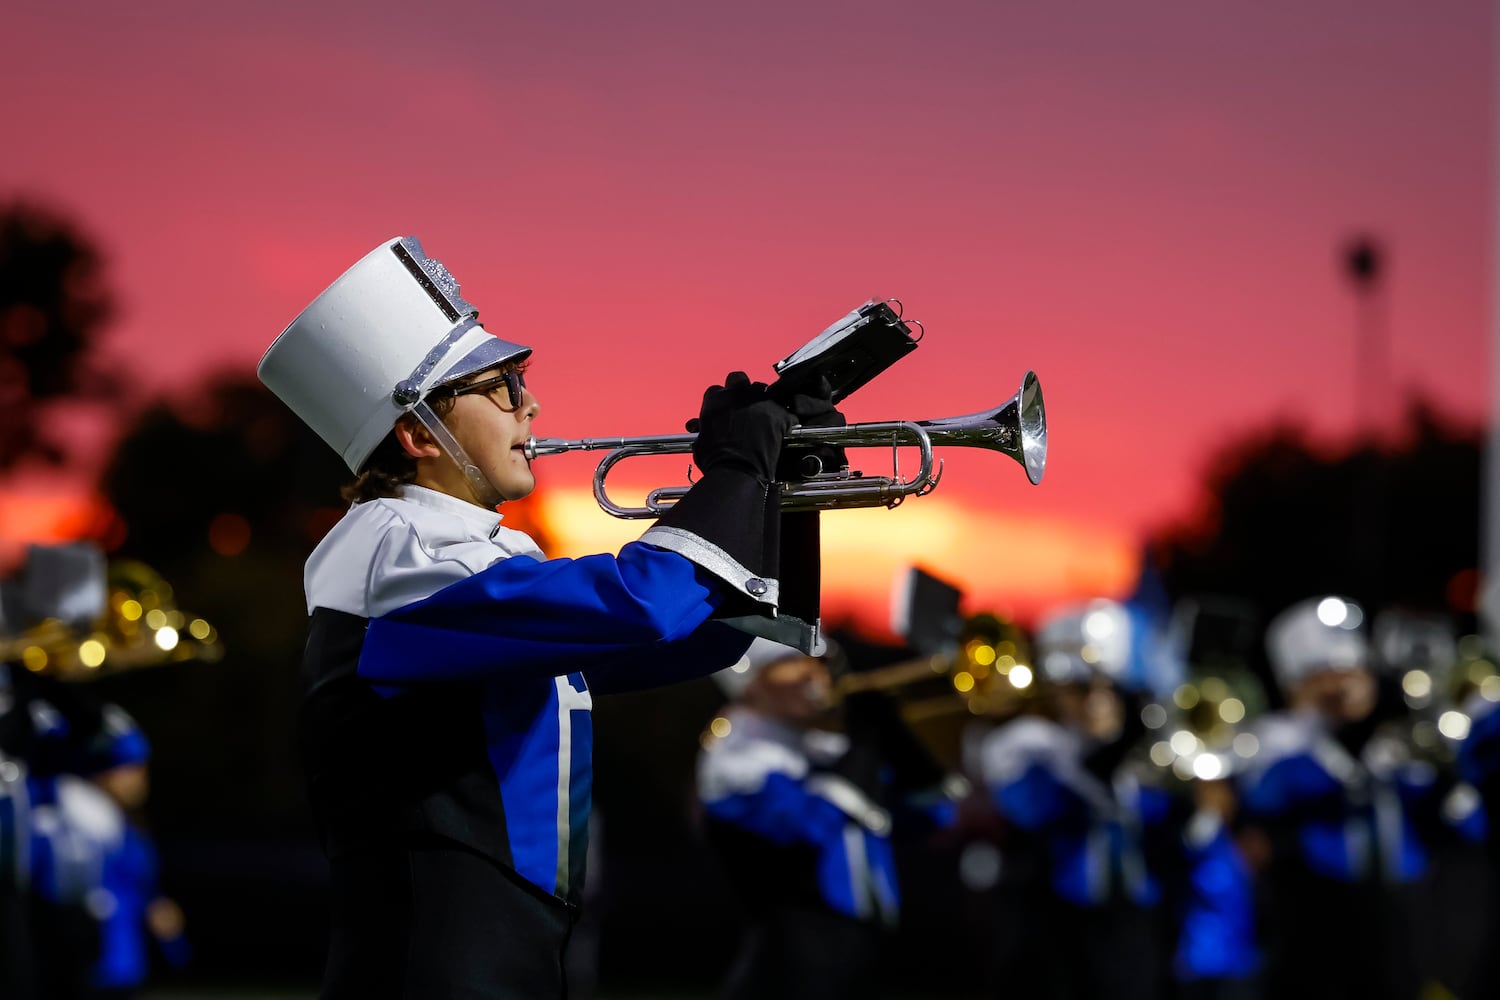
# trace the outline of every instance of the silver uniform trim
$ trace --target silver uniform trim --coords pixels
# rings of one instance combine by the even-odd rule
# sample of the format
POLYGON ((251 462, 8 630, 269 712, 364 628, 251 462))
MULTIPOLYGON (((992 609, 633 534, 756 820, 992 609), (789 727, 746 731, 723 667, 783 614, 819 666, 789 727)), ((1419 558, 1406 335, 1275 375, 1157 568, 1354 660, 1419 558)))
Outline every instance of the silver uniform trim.
POLYGON ((749 570, 717 546, 697 535, 682 529, 668 526, 655 525, 642 534, 640 541, 678 553, 731 585, 736 591, 775 609, 779 603, 779 580, 762 577, 749 570), (759 593, 754 593, 749 589, 753 582, 765 588, 759 593))
POLYGON ((564 892, 570 887, 571 803, 572 734, 571 715, 573 710, 592 710, 592 696, 586 691, 579 691, 573 687, 567 675, 553 678, 558 697, 559 748, 557 757, 558 769, 558 787, 557 824, 558 852, 556 874, 558 892, 564 892))
POLYGON ((817 773, 807 779, 807 788, 809 792, 829 802, 851 819, 877 835, 884 835, 891 830, 891 820, 888 812, 876 804, 854 785, 845 779, 829 773, 817 773))
POLYGON ((866 853, 863 830, 856 824, 847 824, 843 831, 843 836, 852 903, 857 917, 868 918, 875 912, 875 901, 872 896, 868 858, 866 853))
POLYGON ((884 869, 876 869, 872 867, 870 873, 873 894, 881 914, 882 923, 889 927, 895 927, 899 919, 899 902, 897 890, 890 880, 890 873, 884 869))
POLYGON ((1375 823, 1375 844, 1383 878, 1391 885, 1401 884, 1401 866, 1404 843, 1402 807, 1396 791, 1382 785, 1375 790, 1372 803, 1375 823))

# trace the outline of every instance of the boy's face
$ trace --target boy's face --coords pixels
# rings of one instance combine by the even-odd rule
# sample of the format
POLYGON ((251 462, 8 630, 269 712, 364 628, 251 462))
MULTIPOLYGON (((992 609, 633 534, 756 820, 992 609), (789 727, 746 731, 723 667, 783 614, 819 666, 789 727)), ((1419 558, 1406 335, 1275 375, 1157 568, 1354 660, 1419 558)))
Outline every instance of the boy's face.
POLYGON ((1092 738, 1108 742, 1118 735, 1123 725, 1124 703, 1115 687, 1099 677, 1087 683, 1059 684, 1054 694, 1055 702, 1060 722, 1092 738))
POLYGON ((830 677, 827 667, 817 658, 802 656, 770 664, 756 675, 742 697, 747 705, 791 723, 808 724, 827 711, 830 691, 830 677))
POLYGON ((1293 707, 1314 710, 1332 725, 1340 725, 1359 721, 1369 715, 1375 706, 1377 690, 1374 676, 1364 669, 1326 669, 1310 674, 1299 683, 1289 699, 1293 707))
POLYGON ((149 797, 149 773, 145 764, 129 764, 115 767, 95 775, 93 779, 95 784, 108 794, 122 808, 129 810, 141 807, 149 797))
MULTIPOLYGON (((530 494, 535 486, 535 477, 521 448, 532 435, 532 421, 539 412, 539 403, 529 388, 521 386, 521 406, 513 406, 507 386, 494 378, 501 369, 492 369, 465 381, 472 384, 490 383, 487 391, 461 392, 454 398, 452 409, 444 418, 445 425, 503 500, 518 500, 530 494)), ((426 466, 419 472, 418 483, 478 503, 462 473, 447 456, 439 452, 435 458, 418 460, 426 466)))

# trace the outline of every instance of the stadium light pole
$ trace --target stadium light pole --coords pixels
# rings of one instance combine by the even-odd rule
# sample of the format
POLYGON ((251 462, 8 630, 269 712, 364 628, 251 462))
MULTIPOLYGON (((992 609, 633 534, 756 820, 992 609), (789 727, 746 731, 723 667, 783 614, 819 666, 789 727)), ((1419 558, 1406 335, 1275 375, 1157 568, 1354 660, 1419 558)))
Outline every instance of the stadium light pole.
POLYGON ((1384 424, 1383 414, 1388 346, 1385 298, 1386 253, 1380 243, 1369 234, 1359 234, 1348 241, 1343 250, 1343 270, 1355 292, 1356 312, 1354 408, 1357 436, 1376 437, 1384 424))

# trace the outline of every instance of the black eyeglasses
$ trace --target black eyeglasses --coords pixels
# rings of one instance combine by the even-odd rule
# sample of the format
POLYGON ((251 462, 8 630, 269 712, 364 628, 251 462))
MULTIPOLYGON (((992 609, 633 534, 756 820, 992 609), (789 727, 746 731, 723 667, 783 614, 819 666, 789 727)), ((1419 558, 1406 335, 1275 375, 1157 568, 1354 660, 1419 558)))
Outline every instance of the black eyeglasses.
POLYGON ((520 369, 510 369, 490 378, 457 387, 448 392, 454 396, 473 394, 482 394, 491 395, 503 385, 507 391, 511 411, 517 410, 523 405, 525 384, 524 372, 520 369))

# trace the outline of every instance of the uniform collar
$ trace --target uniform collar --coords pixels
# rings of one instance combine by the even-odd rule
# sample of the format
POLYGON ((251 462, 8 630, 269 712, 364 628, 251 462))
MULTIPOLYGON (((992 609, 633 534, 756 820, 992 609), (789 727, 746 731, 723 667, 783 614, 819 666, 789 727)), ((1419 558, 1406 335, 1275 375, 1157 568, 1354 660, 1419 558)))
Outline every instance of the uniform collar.
POLYGON ((504 518, 498 511, 487 509, 445 493, 412 484, 405 484, 402 488, 401 498, 432 510, 459 517, 485 536, 492 536, 504 518))

